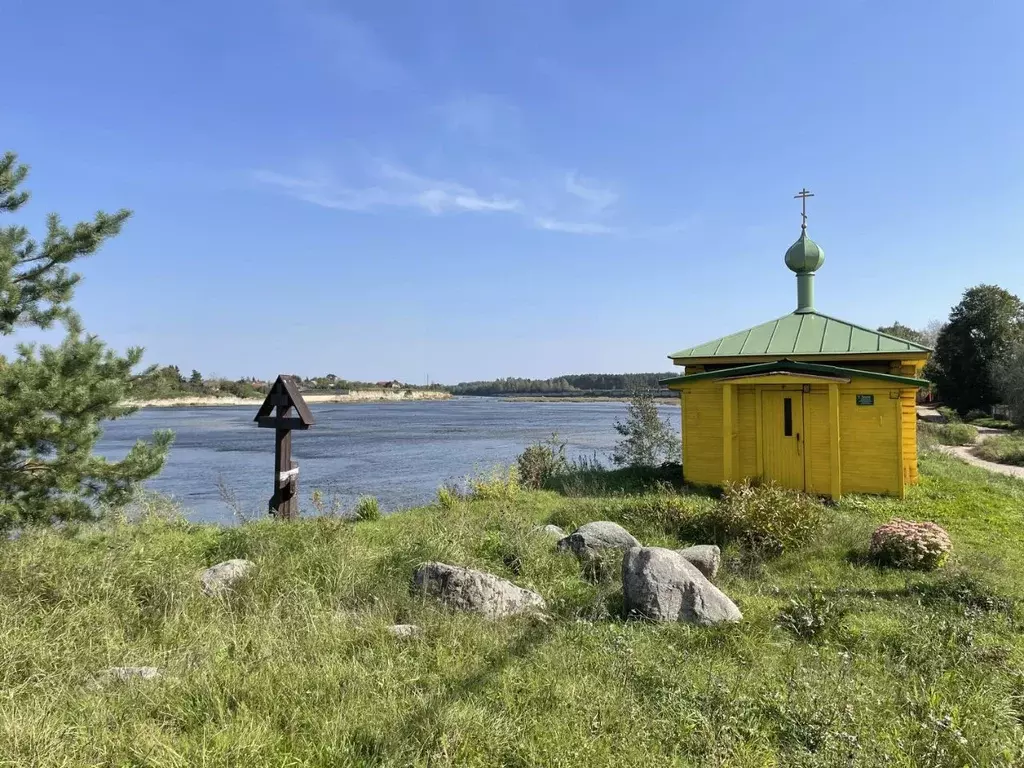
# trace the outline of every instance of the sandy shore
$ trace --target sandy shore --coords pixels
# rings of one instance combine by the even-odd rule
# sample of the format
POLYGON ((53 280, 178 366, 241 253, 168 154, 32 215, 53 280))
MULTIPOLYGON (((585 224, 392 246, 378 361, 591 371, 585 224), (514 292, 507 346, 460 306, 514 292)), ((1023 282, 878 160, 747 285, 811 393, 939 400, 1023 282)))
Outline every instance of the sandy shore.
MULTIPOLYGON (((348 403, 405 402, 448 399, 452 396, 446 392, 423 391, 414 391, 410 393, 369 390, 351 392, 347 394, 312 394, 304 395, 305 401, 310 404, 329 403, 348 403)), ((262 402, 263 398, 252 398, 202 396, 198 397, 165 398, 135 401, 129 401, 129 405, 141 408, 154 407, 198 407, 221 406, 250 406, 257 409, 262 402)))

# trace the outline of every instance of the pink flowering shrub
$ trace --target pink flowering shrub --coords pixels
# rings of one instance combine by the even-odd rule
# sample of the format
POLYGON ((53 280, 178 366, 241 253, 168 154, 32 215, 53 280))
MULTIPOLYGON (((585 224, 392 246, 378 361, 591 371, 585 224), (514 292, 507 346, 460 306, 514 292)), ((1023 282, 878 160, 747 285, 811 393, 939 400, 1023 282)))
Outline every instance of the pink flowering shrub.
POLYGON ((952 543, 946 531, 937 524, 930 522, 916 522, 899 519, 894 519, 874 530, 871 541, 870 554, 876 562, 890 567, 925 570, 932 570, 942 565, 946 560, 952 548, 952 543))

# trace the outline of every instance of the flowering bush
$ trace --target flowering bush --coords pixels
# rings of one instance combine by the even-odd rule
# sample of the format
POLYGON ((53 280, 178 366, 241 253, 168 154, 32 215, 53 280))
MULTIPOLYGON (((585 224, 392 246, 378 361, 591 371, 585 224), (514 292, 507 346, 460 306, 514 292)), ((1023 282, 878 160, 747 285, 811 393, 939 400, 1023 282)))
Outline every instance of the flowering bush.
POLYGON ((874 530, 871 541, 870 554, 880 564, 898 568, 932 570, 942 565, 946 560, 952 548, 952 543, 946 531, 937 524, 930 522, 916 522, 899 519, 894 519, 874 530))

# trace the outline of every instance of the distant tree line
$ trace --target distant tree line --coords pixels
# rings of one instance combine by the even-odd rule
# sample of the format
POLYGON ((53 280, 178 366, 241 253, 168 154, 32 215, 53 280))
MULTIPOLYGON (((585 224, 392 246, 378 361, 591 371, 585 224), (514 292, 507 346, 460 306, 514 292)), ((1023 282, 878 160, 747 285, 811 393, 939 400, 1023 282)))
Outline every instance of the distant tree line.
POLYGON ((145 374, 136 378, 130 389, 130 398, 137 400, 166 399, 190 396, 228 396, 257 398, 266 394, 269 384, 250 378, 242 378, 235 380, 216 377, 206 378, 196 369, 186 378, 175 364, 156 367, 145 374))
POLYGON ((294 376, 302 389, 313 391, 332 391, 363 390, 384 388, 416 390, 436 390, 443 391, 445 387, 439 384, 417 385, 394 380, 371 382, 345 379, 332 373, 320 376, 308 377, 294 376))
POLYGON ((448 388, 453 395, 533 395, 623 393, 637 391, 656 391, 664 389, 657 383, 678 373, 662 373, 590 374, 575 374, 546 379, 533 379, 513 377, 484 381, 464 382, 448 388))

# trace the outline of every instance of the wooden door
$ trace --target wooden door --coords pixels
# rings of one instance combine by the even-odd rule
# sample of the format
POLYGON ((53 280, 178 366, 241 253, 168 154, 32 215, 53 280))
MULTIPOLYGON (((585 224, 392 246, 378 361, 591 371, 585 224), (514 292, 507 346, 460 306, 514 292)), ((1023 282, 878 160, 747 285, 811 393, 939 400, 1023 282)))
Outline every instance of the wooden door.
POLYGON ((773 480, 786 487, 805 491, 803 400, 803 393, 799 391, 765 390, 761 392, 762 402, 762 444, 764 475, 765 480, 773 480))

